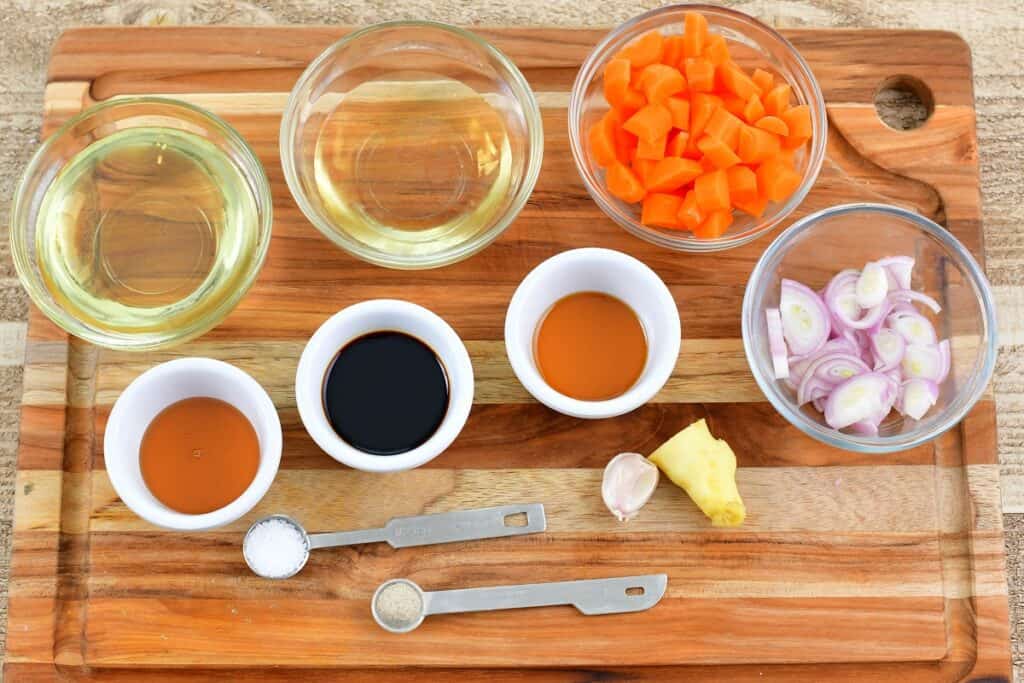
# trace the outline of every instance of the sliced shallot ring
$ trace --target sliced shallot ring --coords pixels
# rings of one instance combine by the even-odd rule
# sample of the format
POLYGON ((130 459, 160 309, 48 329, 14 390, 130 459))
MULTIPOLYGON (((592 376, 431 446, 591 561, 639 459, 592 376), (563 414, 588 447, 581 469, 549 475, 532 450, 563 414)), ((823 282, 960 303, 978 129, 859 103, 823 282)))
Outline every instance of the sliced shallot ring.
POLYGON ((801 283, 783 278, 781 286, 780 313, 783 325, 784 338, 788 345, 789 350, 798 355, 810 353, 820 348, 828 339, 831 329, 831 317, 828 309, 818 294, 801 283))
POLYGON ((789 365, 786 345, 784 340, 781 316, 778 309, 772 308, 766 310, 766 317, 768 340, 775 379, 784 379, 789 377, 789 365))
POLYGON ((883 327, 871 336, 871 345, 876 371, 884 371, 899 367, 906 349, 907 342, 901 334, 894 330, 883 327))
POLYGON ((912 272, 915 262, 914 258, 907 256, 894 256, 881 259, 876 262, 885 268, 892 277, 895 285, 894 289, 900 289, 907 290, 911 289, 912 272))
POLYGON ((922 344, 936 344, 937 336, 933 325, 926 317, 916 312, 899 311, 891 313, 887 318, 887 323, 890 328, 901 335, 907 343, 922 344))
POLYGON ((891 388, 892 380, 886 375, 879 373, 866 373, 849 379, 834 388, 827 399, 825 407, 825 422, 834 429, 842 429, 856 423, 866 420, 884 418, 885 414, 881 412, 891 388))
POLYGON ((914 301, 922 303, 929 308, 937 315, 942 309, 941 305, 933 298, 923 293, 907 289, 890 293, 889 297, 894 303, 897 301, 914 301))
POLYGON ((919 420, 934 406, 938 399, 940 391, 938 384, 932 381, 918 378, 905 381, 901 388, 897 409, 903 415, 919 420))
POLYGON ((905 380, 918 378, 934 381, 941 381, 944 370, 948 372, 948 363, 944 369, 943 353, 939 349, 938 345, 908 344, 900 366, 905 380))
POLYGON ((870 262, 863 267, 855 287, 856 297, 856 303, 862 308, 872 308, 880 304, 884 301, 889 290, 889 283, 886 269, 877 262, 870 262))

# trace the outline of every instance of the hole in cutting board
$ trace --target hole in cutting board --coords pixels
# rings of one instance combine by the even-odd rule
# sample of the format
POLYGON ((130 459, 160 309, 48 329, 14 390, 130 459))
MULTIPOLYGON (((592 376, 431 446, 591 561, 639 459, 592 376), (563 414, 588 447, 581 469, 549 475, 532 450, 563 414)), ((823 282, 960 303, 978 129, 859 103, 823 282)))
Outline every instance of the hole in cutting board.
POLYGON ((504 525, 507 527, 524 527, 528 525, 528 514, 523 512, 506 515, 504 518, 504 525))
POLYGON ((635 587, 630 587, 625 590, 625 594, 628 596, 641 596, 645 594, 645 589, 641 586, 637 586, 635 587))
POLYGON ((935 103, 933 94, 926 84, 918 78, 907 75, 898 75, 886 79, 877 90, 874 100, 877 115, 881 121, 894 130, 903 131, 913 130, 923 125, 934 112, 935 103))

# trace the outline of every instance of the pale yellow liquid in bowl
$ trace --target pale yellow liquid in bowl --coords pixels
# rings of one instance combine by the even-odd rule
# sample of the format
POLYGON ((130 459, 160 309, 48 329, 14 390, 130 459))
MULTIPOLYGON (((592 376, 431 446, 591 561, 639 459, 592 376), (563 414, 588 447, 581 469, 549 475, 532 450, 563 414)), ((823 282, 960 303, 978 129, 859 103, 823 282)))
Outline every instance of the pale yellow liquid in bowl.
POLYGON ((44 282, 56 300, 73 316, 89 326, 120 333, 155 332, 188 328, 204 317, 241 284, 256 252, 259 226, 257 207, 249 184, 227 155, 210 142, 193 133, 162 127, 139 127, 116 132, 84 148, 61 170, 47 191, 40 208, 36 236, 37 257, 44 282))
POLYGON ((483 96, 462 82, 438 75, 410 72, 390 75, 387 80, 365 82, 343 95, 335 109, 325 117, 316 141, 314 167, 316 187, 325 211, 336 229, 367 246, 395 255, 428 255, 453 249, 492 225, 507 209, 513 177, 513 155, 501 111, 503 96, 494 94, 483 96))

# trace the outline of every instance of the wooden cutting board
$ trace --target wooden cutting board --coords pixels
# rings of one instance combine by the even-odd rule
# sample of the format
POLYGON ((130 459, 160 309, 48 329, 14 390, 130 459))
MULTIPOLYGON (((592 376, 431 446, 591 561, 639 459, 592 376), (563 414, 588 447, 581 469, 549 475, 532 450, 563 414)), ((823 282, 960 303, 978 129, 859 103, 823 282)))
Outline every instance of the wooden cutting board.
MULTIPOLYGON (((520 65, 542 104, 546 139, 543 171, 531 200, 511 229, 486 251, 456 266, 425 272, 392 272, 357 261, 331 245, 299 213, 285 186, 277 152, 278 124, 288 91, 311 58, 347 31, 337 28, 197 28, 79 29, 64 34, 54 49, 46 95, 46 132, 94 101, 131 93, 168 93, 214 110, 236 126, 260 155, 273 185, 275 224, 270 254, 257 285, 222 326, 175 351, 135 354, 100 351, 68 338, 33 310, 29 329, 8 628, 7 680, 100 679, 139 681, 144 671, 172 681, 217 673, 222 680, 408 680, 548 680, 1007 680, 1010 673, 1007 604, 993 397, 987 393, 962 425, 928 445, 889 456, 856 455, 826 447, 790 427, 764 400, 747 369, 740 338, 740 307, 745 281, 769 239, 707 257, 668 252, 631 237, 602 215, 583 189, 568 153, 566 107, 576 69, 604 31, 561 29, 480 29, 520 65), (243 367, 268 389, 280 412, 286 438, 281 471, 264 501, 247 518, 217 532, 190 534, 161 531, 136 518, 114 495, 104 468, 101 436, 111 405, 130 380, 158 362, 184 355, 213 356, 243 367), (464 432, 448 452, 417 471, 385 476, 348 471, 318 450, 300 425, 291 382, 303 343, 325 318, 349 304, 373 297, 399 297, 427 306, 446 318, 465 339, 477 374, 476 403, 464 432), (620 418, 590 423, 555 414, 530 399, 511 373, 502 344, 503 313, 514 289, 528 270, 555 253, 583 245, 623 250, 649 263, 670 286, 682 316, 684 339, 676 373, 650 404, 620 418), (549 533, 540 536, 403 550, 374 545, 317 552, 297 579, 271 583, 249 575, 239 551, 243 531, 257 515, 287 511, 315 531, 376 526, 395 516, 536 499, 548 505, 549 533), (387 635, 370 620, 369 597, 381 580, 404 575, 431 589, 656 572, 669 574, 668 593, 654 610, 621 616, 584 617, 568 607, 434 618, 409 636, 387 635), (734 447, 749 517, 739 530, 713 530, 683 493, 665 481, 637 520, 622 526, 605 511, 598 494, 601 469, 611 455, 624 450, 646 452, 700 416, 734 447)), ((969 47, 952 33, 806 30, 787 33, 810 63, 824 90, 830 119, 828 157, 816 186, 795 217, 847 200, 883 201, 909 206, 942 223, 982 257, 977 155, 969 47), (928 122, 914 131, 893 131, 879 120, 872 102, 877 89, 891 77, 920 79, 937 105, 928 122)))

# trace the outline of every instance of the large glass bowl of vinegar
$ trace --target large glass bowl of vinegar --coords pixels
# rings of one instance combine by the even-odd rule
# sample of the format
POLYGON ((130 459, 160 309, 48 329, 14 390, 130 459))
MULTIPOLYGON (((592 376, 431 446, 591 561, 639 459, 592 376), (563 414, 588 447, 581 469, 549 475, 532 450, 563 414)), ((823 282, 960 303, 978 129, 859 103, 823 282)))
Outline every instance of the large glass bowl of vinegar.
POLYGON ((540 171, 543 147, 542 126, 538 105, 523 75, 505 55, 476 35, 451 26, 431 22, 407 21, 379 24, 354 33, 333 44, 311 63, 294 87, 281 124, 280 151, 286 181, 300 209, 319 231, 344 250, 371 263, 397 269, 419 269, 443 266, 467 258, 492 242, 511 224, 530 196, 540 171))
POLYGON ((268 179, 253 151, 232 127, 212 113, 177 100, 154 97, 117 98, 89 108, 66 123, 43 143, 30 162, 17 189, 11 212, 11 240, 14 263, 20 279, 35 305, 52 321, 71 334, 98 345, 122 350, 146 350, 171 346, 199 336, 223 320, 247 292, 262 267, 271 237, 272 207, 268 179))

